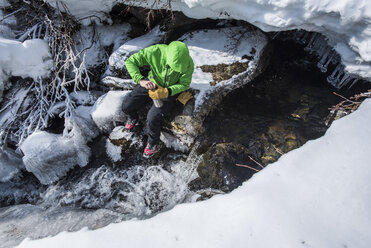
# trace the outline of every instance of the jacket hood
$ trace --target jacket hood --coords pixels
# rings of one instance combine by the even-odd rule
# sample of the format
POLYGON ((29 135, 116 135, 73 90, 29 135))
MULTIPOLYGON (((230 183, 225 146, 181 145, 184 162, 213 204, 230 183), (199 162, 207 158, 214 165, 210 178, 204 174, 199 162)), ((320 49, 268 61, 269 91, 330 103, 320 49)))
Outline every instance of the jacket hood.
POLYGON ((190 59, 189 51, 187 45, 182 42, 178 41, 173 41, 168 45, 166 55, 166 61, 169 66, 175 71, 183 73, 186 72, 190 64, 190 59))

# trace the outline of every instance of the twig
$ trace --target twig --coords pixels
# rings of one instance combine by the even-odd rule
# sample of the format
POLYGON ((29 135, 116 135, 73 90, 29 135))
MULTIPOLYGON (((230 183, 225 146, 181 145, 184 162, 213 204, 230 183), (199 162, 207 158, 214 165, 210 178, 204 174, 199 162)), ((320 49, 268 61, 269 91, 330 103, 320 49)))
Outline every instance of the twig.
POLYGON ((239 164, 234 164, 239 167, 243 167, 248 168, 257 172, 259 172, 259 170, 255 168, 251 167, 247 165, 239 164))
POLYGON ((354 103, 359 103, 354 101, 353 101, 335 92, 333 92, 333 94, 338 96, 347 101, 354 103))
POLYGON ((261 167, 263 170, 264 168, 264 166, 262 165, 251 157, 252 156, 248 156, 250 160, 251 160, 261 167))
POLYGON ((272 145, 276 152, 280 154, 281 155, 283 155, 283 152, 278 148, 274 145, 272 145))
POLYGON ((21 8, 5 16, 1 19, 0 18, 0 23, 9 17, 23 10, 23 8, 21 8))

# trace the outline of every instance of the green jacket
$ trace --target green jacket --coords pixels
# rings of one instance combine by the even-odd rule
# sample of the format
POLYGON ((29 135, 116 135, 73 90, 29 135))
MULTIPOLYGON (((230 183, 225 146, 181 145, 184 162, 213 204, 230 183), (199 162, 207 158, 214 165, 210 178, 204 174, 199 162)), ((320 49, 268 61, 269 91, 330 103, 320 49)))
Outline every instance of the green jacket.
POLYGON ((171 89, 171 95, 177 94, 188 89, 191 82, 194 69, 194 64, 187 47, 183 42, 175 41, 168 45, 162 44, 154 45, 143 49, 129 57, 125 62, 126 67, 134 82, 138 83, 144 77, 140 72, 139 67, 149 65, 151 69, 148 75, 148 79, 153 82, 162 87, 171 89))

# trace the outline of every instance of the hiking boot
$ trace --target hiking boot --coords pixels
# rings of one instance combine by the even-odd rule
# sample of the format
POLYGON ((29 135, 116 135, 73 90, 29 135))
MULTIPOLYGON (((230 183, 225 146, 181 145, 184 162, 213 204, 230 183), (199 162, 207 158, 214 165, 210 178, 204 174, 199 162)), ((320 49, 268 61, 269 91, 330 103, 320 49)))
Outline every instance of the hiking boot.
POLYGON ((146 147, 147 148, 145 148, 143 153, 143 157, 149 159, 147 158, 151 158, 157 151, 157 145, 150 145, 148 142, 146 147))
POLYGON ((128 131, 131 131, 135 126, 138 120, 136 119, 131 119, 129 118, 126 123, 125 125, 125 129, 128 131))

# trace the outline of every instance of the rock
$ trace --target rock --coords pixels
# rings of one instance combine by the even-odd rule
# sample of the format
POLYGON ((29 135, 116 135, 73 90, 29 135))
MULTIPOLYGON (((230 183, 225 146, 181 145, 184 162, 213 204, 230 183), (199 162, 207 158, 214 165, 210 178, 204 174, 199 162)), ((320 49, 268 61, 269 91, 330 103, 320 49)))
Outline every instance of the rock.
POLYGON ((106 143, 106 151, 109 158, 114 162, 125 161, 129 158, 136 154, 142 155, 142 147, 144 147, 144 142, 143 137, 131 131, 127 131, 123 126, 117 126, 112 131, 109 136, 106 143))
POLYGON ((106 86, 109 87, 114 90, 132 90, 133 88, 136 84, 132 79, 122 79, 118 77, 106 76, 108 77, 106 77, 102 79, 102 83, 106 86))
POLYGON ((210 188, 219 189, 228 192, 241 185, 245 181, 251 177, 255 172, 254 170, 247 168, 236 166, 236 164, 241 164, 250 166, 259 170, 259 168, 255 163, 251 161, 249 157, 251 153, 247 148, 242 145, 233 143, 219 143, 212 147, 203 155, 202 160, 197 169, 200 178, 192 183, 192 187, 197 188, 210 188))
POLYGON ((124 122, 126 117, 122 111, 122 104, 126 95, 130 91, 109 91, 104 95, 99 98, 96 102, 91 113, 92 118, 95 123, 102 132, 110 133, 116 125, 116 122, 124 122))

